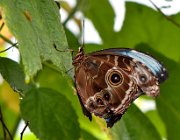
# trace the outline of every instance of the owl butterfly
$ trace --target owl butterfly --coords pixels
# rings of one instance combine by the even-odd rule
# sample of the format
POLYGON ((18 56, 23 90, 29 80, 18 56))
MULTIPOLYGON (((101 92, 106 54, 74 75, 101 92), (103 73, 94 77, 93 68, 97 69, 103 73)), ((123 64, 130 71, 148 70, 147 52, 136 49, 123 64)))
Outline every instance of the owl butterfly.
POLYGON ((95 52, 88 54, 84 54, 83 47, 80 47, 78 52, 73 60, 73 64, 75 68, 75 82, 78 95, 84 114, 91 120, 92 118, 91 114, 93 113, 95 115, 105 119, 108 127, 112 127, 122 116, 126 111, 130 105, 135 99, 144 94, 148 96, 155 97, 159 95, 160 90, 159 84, 166 80, 168 76, 167 72, 165 68, 161 63, 151 56, 141 52, 135 50, 129 49, 107 49, 95 52))

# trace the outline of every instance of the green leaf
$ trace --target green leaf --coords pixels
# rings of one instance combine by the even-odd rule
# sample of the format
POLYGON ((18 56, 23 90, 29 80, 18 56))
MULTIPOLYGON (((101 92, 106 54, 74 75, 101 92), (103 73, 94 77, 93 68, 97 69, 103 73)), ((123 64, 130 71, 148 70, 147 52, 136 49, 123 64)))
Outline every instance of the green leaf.
POLYGON ((78 47, 80 47, 80 45, 77 38, 75 36, 71 31, 66 28, 65 27, 65 32, 66 34, 69 47, 70 48, 73 50, 78 50, 78 47))
POLYGON ((82 136, 81 137, 82 140, 99 140, 91 134, 85 130, 82 130, 81 133, 82 136))
POLYGON ((80 130, 76 114, 71 104, 67 99, 67 98, 58 92, 54 90, 46 88, 41 88, 37 89, 33 89, 29 91, 23 99, 20 105, 21 107, 22 116, 26 121, 30 121, 30 125, 29 126, 32 132, 35 133, 38 138, 44 140, 56 140, 63 139, 70 140, 75 139, 73 140, 78 140, 80 136, 80 130))
POLYGON ((165 126, 158 113, 157 110, 151 110, 145 113, 146 115, 151 121, 154 125, 158 131, 162 138, 166 138, 167 137, 166 134, 166 130, 165 126))
MULTIPOLYGON (((20 118, 19 114, 15 112, 11 109, 10 109, 8 105, 4 103, 2 103, 0 104, 1 106, 2 111, 3 119, 6 125, 12 136, 15 135, 17 127, 18 127, 18 123, 20 122, 20 118)), ((3 140, 4 137, 2 127, 1 125, 0 130, 0 139, 3 140)), ((8 138, 10 139, 9 135, 8 138)), ((0 100, 1 102, 3 101, 1 100, 0 100)))
POLYGON ((111 44, 115 41, 114 38, 114 30, 113 32, 114 19, 115 15, 113 9, 108 1, 104 0, 99 0, 100 4, 97 4, 97 0, 88 0, 87 3, 84 3, 84 12, 87 17, 90 18, 98 32, 100 36, 103 40, 104 44, 111 44))
MULTIPOLYGON (((180 40, 179 38, 180 34, 180 28, 170 22, 160 13, 152 9, 142 5, 136 3, 128 2, 126 4, 126 11, 125 20, 122 29, 117 35, 118 40, 118 44, 113 45, 116 46, 132 48, 133 48, 138 44, 143 43, 148 44, 153 48, 160 52, 167 57, 172 59, 178 61, 180 56, 180 46, 179 48, 180 40)), ((180 21, 180 14, 178 14, 171 17, 173 20, 180 21)))
POLYGON ((169 140, 173 139, 174 140, 179 140, 180 138, 180 133, 176 133, 179 132, 180 132, 180 107, 179 109, 180 103, 180 86, 179 88, 180 82, 180 77, 179 73, 180 69, 180 65, 176 65, 173 70, 169 71, 169 78, 166 83, 161 86, 161 94, 157 101, 156 100, 157 106, 157 108, 161 117, 163 120, 166 126, 167 133, 167 137, 169 140))
POLYGON ((25 82, 25 77, 24 73, 22 69, 18 63, 10 59, 6 58, 0 57, 0 72, 5 80, 9 83, 13 90, 14 89, 16 91, 21 92, 19 91, 24 91, 28 89, 28 85, 25 82))
POLYGON ((163 62, 167 69, 169 74, 169 77, 165 83, 162 83, 160 87, 160 95, 156 100, 157 108, 159 115, 162 119, 164 123, 166 128, 167 138, 171 140, 171 139, 176 140, 180 139, 180 134, 175 132, 180 131, 180 110, 179 105, 180 107, 180 101, 179 103, 180 96, 179 91, 180 93, 180 87, 178 86, 180 83, 180 77, 179 73, 180 69, 180 65, 174 61, 165 57, 165 56, 155 51, 147 45, 145 45, 147 44, 141 44, 136 47, 138 49, 142 48, 142 45, 145 47, 141 50, 148 52, 163 62))
MULTIPOLYGON (((36 138, 36 136, 31 133, 30 134, 28 133, 24 133, 23 136, 23 140, 40 140, 36 138)), ((16 140, 20 140, 20 137, 17 136, 13 139, 16 140)))
POLYGON ((118 123, 114 125, 111 131, 112 133, 113 140, 161 140, 161 138, 159 134, 154 126, 150 121, 136 106, 132 104, 128 110, 127 112, 118 123))
POLYGON ((0 4, 3 10, 3 12, 6 23, 11 31, 18 41, 18 45, 24 66, 26 74, 32 76, 37 73, 38 70, 42 69, 42 62, 47 61, 51 61, 54 65, 58 67, 59 71, 63 72, 70 69, 72 64, 71 56, 70 52, 60 52, 55 49, 56 48, 62 51, 67 50, 68 46, 63 27, 60 21, 59 9, 58 8, 54 1, 50 0, 33 0, 29 1, 9 0, 1 0, 0 4))

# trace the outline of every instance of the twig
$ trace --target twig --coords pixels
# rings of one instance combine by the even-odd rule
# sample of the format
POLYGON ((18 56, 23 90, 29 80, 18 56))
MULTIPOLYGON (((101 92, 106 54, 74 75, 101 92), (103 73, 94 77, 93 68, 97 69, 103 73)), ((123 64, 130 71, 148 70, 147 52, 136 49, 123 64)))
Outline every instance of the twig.
POLYGON ((20 134, 21 136, 20 135, 20 140, 23 140, 23 135, 25 131, 29 124, 29 121, 27 121, 25 126, 20 134))
POLYGON ((81 2, 81 0, 77 0, 77 2, 75 6, 72 10, 69 15, 63 23, 64 27, 66 25, 68 21, 72 18, 78 9, 79 6, 81 2))
POLYGON ((5 24, 4 21, 0 27, 0 32, 2 30, 5 24))
MULTIPOLYGON (((3 128, 3 135, 5 140, 6 140, 6 131, 5 128, 3 127, 3 123, 2 123, 2 128, 3 128)), ((2 115, 2 112, 0 108, 0 120, 3 120, 3 115, 2 115)), ((1 122, 3 122, 1 121, 1 122)))
POLYGON ((164 14, 161 10, 155 3, 150 0, 149 0, 152 5, 163 15, 166 19, 175 25, 179 28, 180 28, 180 24, 178 23, 174 20, 168 16, 164 14))
POLYGON ((6 136, 6 132, 7 132, 10 138, 10 140, 13 140, 13 138, 9 130, 4 122, 2 114, 1 107, 0 108, 0 120, 2 124, 4 133, 4 140, 8 139, 7 138, 6 136))
POLYGON ((12 45, 15 44, 7 38, 1 34, 0 33, 0 38, 1 38, 5 41, 12 45))
POLYGON ((18 44, 19 43, 14 43, 13 45, 4 50, 0 51, 0 53, 1 53, 5 52, 18 44))

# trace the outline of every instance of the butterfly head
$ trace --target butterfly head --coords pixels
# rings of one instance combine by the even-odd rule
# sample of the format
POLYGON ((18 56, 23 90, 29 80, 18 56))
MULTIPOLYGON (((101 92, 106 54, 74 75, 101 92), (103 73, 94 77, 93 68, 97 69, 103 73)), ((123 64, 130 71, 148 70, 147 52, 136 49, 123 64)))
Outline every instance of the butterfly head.
POLYGON ((84 54, 84 50, 82 45, 81 47, 78 48, 78 53, 84 54))
POLYGON ((74 58, 73 59, 73 65, 75 66, 79 64, 83 61, 84 57, 84 52, 83 47, 79 47, 78 52, 74 58))

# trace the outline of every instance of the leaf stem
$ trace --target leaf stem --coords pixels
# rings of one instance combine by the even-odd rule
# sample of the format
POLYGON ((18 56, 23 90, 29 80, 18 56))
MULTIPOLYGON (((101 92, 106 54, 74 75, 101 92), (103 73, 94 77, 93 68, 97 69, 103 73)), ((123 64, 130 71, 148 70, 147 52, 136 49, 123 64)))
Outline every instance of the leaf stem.
MULTIPOLYGON (((6 131, 3 125, 3 123, 2 123, 2 128, 3 128, 3 135, 5 140, 6 140, 6 131)), ((3 120, 3 115, 2 115, 2 112, 0 108, 0 120, 3 120)), ((1 121, 1 122, 3 122, 1 121)))
POLYGON ((2 30, 5 24, 4 21, 0 27, 0 32, 2 30))
POLYGON ((180 24, 174 20, 170 17, 164 14, 161 10, 153 1, 149 0, 150 2, 157 10, 158 11, 169 21, 175 25, 179 28, 180 28, 180 24))
POLYGON ((14 43, 13 45, 4 50, 0 51, 0 53, 1 53, 5 52, 18 44, 19 43, 14 43))
POLYGON ((81 0, 77 0, 77 2, 75 6, 72 10, 69 15, 63 23, 64 27, 66 25, 68 21, 72 18, 78 9, 79 6, 81 2, 81 0))
POLYGON ((21 136, 20 135, 20 140, 23 140, 23 135, 25 131, 29 124, 29 121, 27 121, 25 126, 20 134, 21 136))
POLYGON ((3 128, 4 136, 4 140, 7 140, 6 134, 6 130, 10 138, 10 140, 13 140, 13 138, 11 134, 4 121, 3 118, 1 107, 0 108, 0 120, 2 124, 3 128))
POLYGON ((0 33, 0 38, 1 38, 5 41, 12 45, 15 44, 7 38, 1 34, 0 33))

